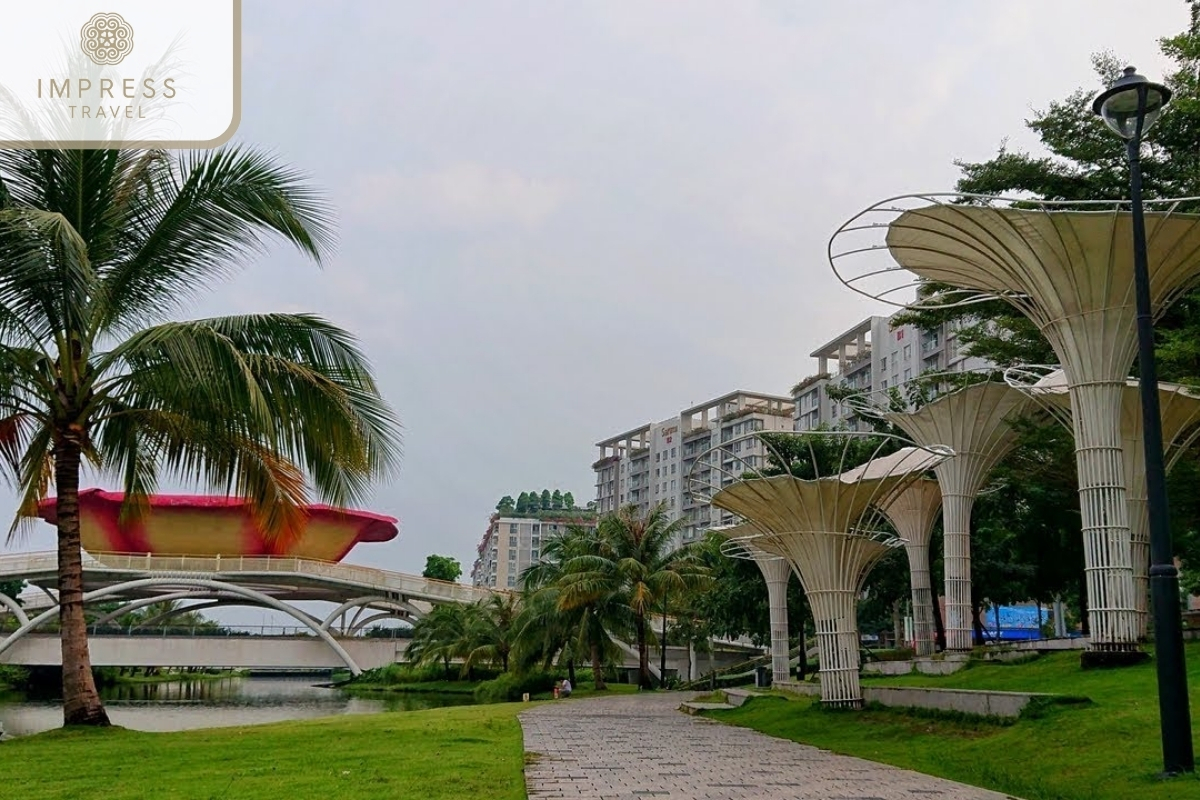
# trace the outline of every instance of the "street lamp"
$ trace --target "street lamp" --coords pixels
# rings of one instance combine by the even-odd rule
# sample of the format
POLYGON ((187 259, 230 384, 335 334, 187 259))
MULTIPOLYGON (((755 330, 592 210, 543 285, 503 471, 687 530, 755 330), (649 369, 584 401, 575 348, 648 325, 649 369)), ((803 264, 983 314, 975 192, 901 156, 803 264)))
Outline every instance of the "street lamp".
POLYGON ((1171 90, 1138 75, 1133 67, 1126 67, 1124 74, 1094 100, 1093 110, 1126 144, 1130 171, 1140 390, 1142 410, 1151 559, 1149 574, 1155 632, 1156 658, 1164 771, 1171 775, 1195 770, 1183 645, 1178 573, 1174 565, 1169 524, 1153 330, 1145 228, 1141 190, 1140 147, 1143 134, 1151 128, 1171 98, 1171 90))

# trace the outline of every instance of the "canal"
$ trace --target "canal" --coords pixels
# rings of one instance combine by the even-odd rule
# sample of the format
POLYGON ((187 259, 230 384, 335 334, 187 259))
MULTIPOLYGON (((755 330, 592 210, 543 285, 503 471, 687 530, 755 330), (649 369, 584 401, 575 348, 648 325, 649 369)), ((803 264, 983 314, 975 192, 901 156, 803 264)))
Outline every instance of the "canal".
MULTIPOLYGON (((392 693, 368 697, 352 696, 337 689, 317 686, 323 679, 318 676, 292 677, 253 676, 157 683, 104 685, 100 691, 113 724, 140 731, 175 731, 202 728, 250 725, 344 714, 365 714, 470 704, 474 701, 470 694, 392 693)), ((61 702, 58 698, 0 694, 0 723, 7 734, 17 737, 60 727, 62 722, 61 702)))

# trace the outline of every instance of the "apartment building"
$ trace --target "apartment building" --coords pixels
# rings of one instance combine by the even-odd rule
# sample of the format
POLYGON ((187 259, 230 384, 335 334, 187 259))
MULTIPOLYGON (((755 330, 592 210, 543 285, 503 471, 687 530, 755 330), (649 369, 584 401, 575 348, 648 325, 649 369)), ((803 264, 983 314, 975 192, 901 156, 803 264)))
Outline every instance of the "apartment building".
POLYGON ((473 585, 505 589, 519 588, 521 573, 539 559, 542 542, 572 526, 595 528, 597 516, 590 511, 577 509, 546 512, 534 512, 530 515, 503 515, 495 512, 490 516, 488 527, 477 548, 477 557, 472 568, 471 577, 473 585))
POLYGON ((729 485, 743 470, 761 467, 764 456, 762 443, 754 437, 739 441, 739 437, 759 431, 790 431, 793 427, 794 402, 788 397, 737 391, 683 410, 677 415, 656 423, 644 425, 597 443, 601 457, 592 464, 596 475, 596 511, 602 515, 632 503, 643 513, 662 502, 673 517, 686 520, 676 546, 698 539, 708 528, 733 523, 733 517, 714 509, 688 492, 687 479, 695 465, 697 478, 718 485, 729 485), (724 444, 730 444, 729 448, 711 454, 696 466, 703 455, 724 444))
POLYGON ((893 325, 890 317, 874 316, 864 320, 810 353, 817 362, 817 371, 794 386, 792 391, 795 405, 795 431, 813 430, 819 427, 865 430, 871 427, 866 421, 858 419, 850 409, 829 397, 825 387, 834 385, 865 393, 882 392, 890 387, 901 386, 927 372, 967 371, 988 367, 988 361, 961 354, 957 337, 958 324, 942 325, 931 331, 909 325, 893 325))

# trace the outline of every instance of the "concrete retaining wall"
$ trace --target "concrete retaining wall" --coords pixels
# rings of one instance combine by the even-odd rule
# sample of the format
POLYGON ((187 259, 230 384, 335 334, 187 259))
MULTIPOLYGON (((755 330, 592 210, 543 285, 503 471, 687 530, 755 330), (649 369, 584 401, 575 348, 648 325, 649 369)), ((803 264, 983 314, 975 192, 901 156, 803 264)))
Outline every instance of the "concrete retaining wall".
MULTIPOLYGON (((883 687, 870 686, 862 688, 865 703, 878 703, 886 707, 927 709, 1004 718, 1016 718, 1033 699, 1054 697, 1048 694, 979 690, 966 690, 910 687, 883 687)), ((797 694, 808 696, 819 696, 820 690, 819 684, 795 682, 779 682, 775 687, 797 694)))
POLYGON ((869 662, 863 665, 863 672, 869 674, 876 674, 892 676, 909 674, 915 671, 923 674, 942 675, 950 674, 963 668, 969 660, 969 654, 950 653, 940 658, 920 658, 903 661, 891 661, 869 662))

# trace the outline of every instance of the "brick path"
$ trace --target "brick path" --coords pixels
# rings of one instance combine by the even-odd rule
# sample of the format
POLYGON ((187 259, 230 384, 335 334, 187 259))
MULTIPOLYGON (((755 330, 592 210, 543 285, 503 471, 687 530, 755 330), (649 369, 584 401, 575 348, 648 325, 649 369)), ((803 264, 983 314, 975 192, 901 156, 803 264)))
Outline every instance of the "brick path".
POLYGON ((856 758, 837 755, 816 748, 683 714, 676 709, 692 694, 646 694, 559 702, 539 706, 520 715, 526 753, 534 755, 524 769, 529 799, 574 798, 578 800, 836 800, 1007 800, 1005 795, 856 758))

